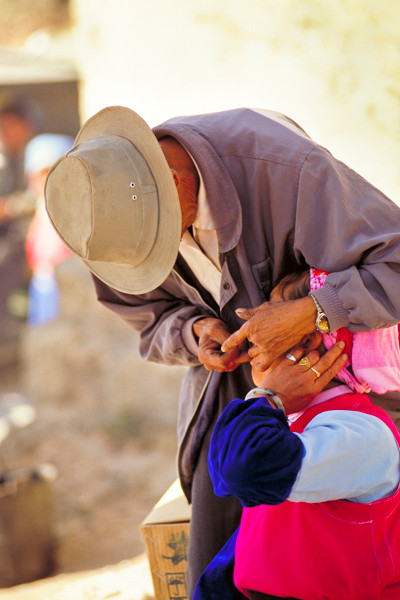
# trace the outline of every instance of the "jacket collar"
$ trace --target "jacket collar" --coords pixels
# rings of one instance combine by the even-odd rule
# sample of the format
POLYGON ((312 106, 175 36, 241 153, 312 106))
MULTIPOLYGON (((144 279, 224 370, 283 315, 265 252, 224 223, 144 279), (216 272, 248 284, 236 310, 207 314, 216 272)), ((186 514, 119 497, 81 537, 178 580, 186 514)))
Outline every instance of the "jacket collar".
POLYGON ((224 253, 233 249, 238 243, 242 230, 242 213, 238 195, 231 178, 224 164, 211 144, 195 129, 186 124, 179 123, 179 117, 166 122, 152 129, 158 140, 165 136, 171 136, 183 145, 193 157, 202 175, 209 205, 215 221, 220 253, 224 253))

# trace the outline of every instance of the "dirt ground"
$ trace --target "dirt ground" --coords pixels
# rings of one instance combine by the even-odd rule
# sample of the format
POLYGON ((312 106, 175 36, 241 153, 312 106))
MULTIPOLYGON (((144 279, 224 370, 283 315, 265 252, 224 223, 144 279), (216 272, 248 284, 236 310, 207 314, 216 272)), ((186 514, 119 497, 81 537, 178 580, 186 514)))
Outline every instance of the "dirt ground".
POLYGON ((132 600, 154 600, 153 588, 150 573, 145 555, 140 555, 131 560, 126 560, 116 564, 88 571, 56 575, 56 576, 0 590, 0 600, 132 600))
POLYGON ((139 356, 137 334, 115 316, 97 303, 88 270, 73 257, 57 269, 61 298, 61 314, 55 321, 39 328, 25 328, 19 373, 3 368, 0 387, 0 424, 10 423, 9 415, 18 406, 28 406, 27 414, 35 417, 33 422, 23 427, 12 425, 9 434, 0 445, 0 458, 8 468, 49 463, 55 467, 58 474, 52 485, 53 497, 53 522, 58 544, 56 573, 65 573, 98 568, 132 558, 144 552, 144 546, 138 526, 154 504, 176 477, 176 423, 178 391, 185 368, 147 364, 139 356))

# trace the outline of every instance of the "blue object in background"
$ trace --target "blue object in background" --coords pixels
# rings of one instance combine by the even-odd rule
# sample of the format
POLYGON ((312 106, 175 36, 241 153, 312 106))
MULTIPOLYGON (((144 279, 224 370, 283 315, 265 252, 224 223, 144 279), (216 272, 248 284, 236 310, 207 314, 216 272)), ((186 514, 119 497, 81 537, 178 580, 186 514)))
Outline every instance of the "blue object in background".
POLYGON ((59 312, 59 290, 53 269, 44 271, 38 271, 33 274, 29 288, 29 298, 28 323, 33 326, 39 326, 49 322, 56 318, 59 312))

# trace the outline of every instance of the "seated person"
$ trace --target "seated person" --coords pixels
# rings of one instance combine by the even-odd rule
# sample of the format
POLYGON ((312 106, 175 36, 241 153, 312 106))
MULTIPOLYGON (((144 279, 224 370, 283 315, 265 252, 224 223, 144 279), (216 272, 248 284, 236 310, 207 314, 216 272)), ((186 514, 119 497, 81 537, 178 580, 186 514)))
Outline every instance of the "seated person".
MULTIPOLYGON (((227 406, 217 422, 210 447, 209 466, 216 495, 239 497, 244 507, 240 527, 201 576, 193 600, 225 600, 238 597, 238 590, 250 599, 287 598, 302 600, 371 600, 400 598, 400 490, 400 436, 394 424, 384 411, 371 403, 365 392, 372 390, 380 394, 400 387, 400 352, 397 326, 385 329, 353 334, 340 329, 331 337, 315 333, 303 339, 300 345, 275 361, 267 371, 259 372, 253 366, 253 379, 257 387, 244 400, 236 399, 227 406), (338 356, 344 346, 346 351, 338 356)), ((323 285, 325 274, 311 269, 310 273, 289 276, 278 285, 271 296, 271 301, 295 299, 313 289, 323 285)))

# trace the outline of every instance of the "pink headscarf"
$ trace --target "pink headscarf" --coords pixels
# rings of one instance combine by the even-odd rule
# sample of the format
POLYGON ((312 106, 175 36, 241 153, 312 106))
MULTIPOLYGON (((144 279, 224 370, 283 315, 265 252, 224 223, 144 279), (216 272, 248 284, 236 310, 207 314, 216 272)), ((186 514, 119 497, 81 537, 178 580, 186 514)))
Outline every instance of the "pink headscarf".
MULTIPOLYGON (((343 327, 333 333, 322 335, 324 345, 329 350, 338 340, 343 340, 346 346, 345 351, 348 355, 349 359, 343 368, 337 373, 336 377, 345 383, 355 392, 364 393, 372 391, 378 394, 383 394, 389 391, 400 391, 400 356, 399 327, 396 325, 391 327, 362 332, 353 333, 343 327), (352 373, 347 369, 352 366, 352 373)), ((323 286, 328 273, 310 268, 310 287, 311 291, 323 286)))

